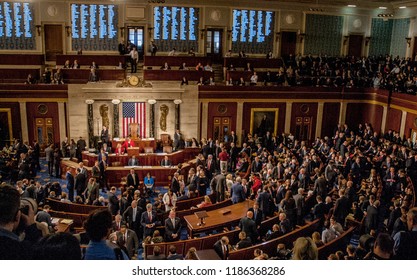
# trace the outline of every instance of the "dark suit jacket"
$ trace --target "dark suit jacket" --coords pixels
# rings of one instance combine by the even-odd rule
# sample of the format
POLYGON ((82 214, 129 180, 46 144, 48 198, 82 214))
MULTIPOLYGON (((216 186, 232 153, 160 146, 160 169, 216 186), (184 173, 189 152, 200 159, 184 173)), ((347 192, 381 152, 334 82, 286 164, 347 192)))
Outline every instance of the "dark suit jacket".
POLYGON ((251 237, 250 238, 252 241, 252 243, 256 242, 258 236, 257 227, 255 221, 246 217, 244 217, 240 220, 239 225, 240 229, 245 232, 247 237, 251 237))
POLYGON ((167 160, 163 159, 162 161, 161 159, 161 166, 171 166, 172 164, 173 163, 169 160, 167 160))
POLYGON ((170 189, 174 192, 172 193, 178 194, 180 190, 180 185, 178 180, 174 177, 172 180, 170 189))
MULTIPOLYGON (((254 213, 253 219, 255 222, 256 226, 260 226, 263 219, 263 213, 261 209, 259 209, 258 208, 256 216, 254 213)), ((252 212, 255 213, 254 209, 253 208, 250 208, 247 210, 252 212)))
POLYGON ((345 221, 345 219, 349 212, 350 207, 348 199, 346 196, 343 196, 336 200, 334 210, 334 215, 337 221, 343 225, 345 221))
MULTIPOLYGON (((129 258, 131 259, 137 253, 139 245, 139 241, 137 236, 135 232, 133 230, 129 229, 127 229, 127 237, 125 240, 125 246, 127 250, 129 258)), ((125 238, 121 232, 118 232, 116 233, 118 240, 125 238)))
POLYGON ((135 218, 135 222, 133 222, 133 208, 130 206, 129 206, 122 215, 123 216, 123 220, 127 222, 129 224, 129 228, 134 230, 138 228, 139 228, 141 221, 141 216, 143 212, 143 210, 141 207, 137 206, 136 216, 135 218))
POLYGON ((109 195, 109 199, 108 197, 109 202, 108 205, 109 209, 112 214, 112 215, 116 215, 119 209, 119 200, 116 195, 110 192, 109 195))
POLYGON ((159 226, 161 222, 157 221, 156 212, 154 211, 152 211, 152 221, 149 219, 147 211, 144 211, 142 214, 140 222, 144 230, 144 237, 148 236, 152 236, 154 231, 156 228, 156 226, 159 226), (151 228, 148 228, 147 225, 152 225, 150 224, 154 224, 155 226, 151 228))
POLYGON ((230 246, 228 245, 226 245, 226 251, 224 254, 223 245, 221 241, 222 240, 218 240, 214 245, 213 247, 214 249, 221 259, 226 260, 228 258, 230 250, 230 246))
POLYGON ((66 173, 67 189, 70 190, 74 190, 75 180, 73 175, 69 172, 66 173))
POLYGON ((240 183, 236 183, 232 185, 230 192, 231 198, 233 203, 236 203, 241 202, 245 200, 246 195, 244 191, 243 187, 240 183))
POLYGON ((130 174, 130 172, 127 176, 127 185, 130 186, 134 186, 135 189, 137 189, 139 185, 139 177, 137 173, 134 173, 134 175, 130 174), (134 184, 133 176, 135 177, 135 182, 134 184))
POLYGON ((369 233, 371 229, 372 230, 377 230, 378 228, 378 211, 374 206, 370 205, 367 209, 367 214, 365 220, 365 227, 366 233, 369 233))
POLYGON ((259 204, 259 206, 262 211, 264 216, 262 217, 264 218, 267 216, 272 214, 274 205, 273 206, 273 201, 270 193, 263 191, 258 195, 257 201, 259 204))
POLYGON ((165 241, 174 241, 179 240, 181 228, 181 222, 180 218, 176 217, 175 220, 175 227, 174 227, 170 218, 167 218, 165 221, 165 241), (177 234, 177 238, 173 239, 172 234, 177 234))

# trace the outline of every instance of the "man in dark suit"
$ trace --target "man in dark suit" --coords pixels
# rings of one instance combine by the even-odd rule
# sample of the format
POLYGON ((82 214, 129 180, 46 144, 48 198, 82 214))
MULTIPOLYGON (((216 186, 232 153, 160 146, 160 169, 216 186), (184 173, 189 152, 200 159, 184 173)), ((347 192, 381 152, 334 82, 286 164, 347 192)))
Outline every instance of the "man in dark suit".
POLYGON ((152 210, 152 204, 148 203, 146 206, 146 211, 142 213, 141 220, 141 224, 143 228, 143 239, 144 239, 148 236, 152 236, 154 231, 155 231, 156 226, 160 225, 160 221, 157 221, 156 212, 152 210))
POLYGON ((68 194, 68 197, 71 202, 74 200, 74 193, 75 181, 74 177, 71 172, 71 167, 67 167, 66 178, 68 194))
POLYGON ((86 145, 87 147, 86 141, 80 136, 79 140, 77 142, 77 146, 76 155, 79 161, 83 160, 82 159, 82 152, 86 150, 86 145))
POLYGON ((183 260, 184 258, 183 256, 177 253, 177 249, 176 246, 172 245, 170 246, 169 247, 169 255, 167 256, 167 260, 183 260))
POLYGON ((139 245, 139 241, 136 233, 132 230, 127 228, 126 224, 122 223, 120 231, 116 233, 118 240, 122 240, 126 247, 129 258, 131 259, 136 256, 138 251, 139 245))
POLYGON ((130 168, 130 173, 127 175, 126 180, 127 178, 127 183, 128 187, 132 186, 136 189, 134 190, 138 189, 139 183, 139 177, 138 175, 133 168, 131 170, 130 168))
POLYGON ((116 195, 116 187, 112 187, 108 195, 108 202, 109 200, 108 206, 110 211, 112 215, 116 215, 118 213, 119 209, 119 200, 117 196, 116 195))
POLYGON ((254 214, 252 211, 248 211, 245 218, 244 216, 239 223, 239 228, 247 234, 245 235, 251 238, 253 244, 256 243, 256 242, 258 238, 258 233, 256 224, 254 220, 253 219, 254 214))
POLYGON ((123 222, 122 219, 122 215, 118 214, 115 217, 114 221, 112 223, 112 231, 115 232, 120 231, 122 224, 126 222, 123 222))
POLYGON ((245 192, 241 183, 241 177, 237 176, 239 177, 236 177, 236 181, 232 186, 230 190, 230 194, 233 204, 241 202, 245 200, 246 196, 245 192))
POLYGON ((229 243, 229 240, 227 236, 223 236, 222 238, 215 243, 213 247, 216 252, 222 260, 226 260, 228 258, 230 250, 231 250, 229 243))
POLYGON ((253 214, 253 220, 254 220, 257 227, 259 230, 262 221, 263 219, 263 212, 259 207, 259 203, 257 202, 255 202, 252 208, 249 208, 248 211, 251 211, 253 214))
POLYGON ((128 207, 123 214, 123 220, 127 223, 129 228, 132 230, 134 230, 137 235, 138 236, 142 236, 141 220, 141 216, 143 212, 142 208, 138 206, 138 204, 136 200, 131 201, 131 206, 128 207))
POLYGON ((180 130, 177 129, 174 135, 174 142, 173 140, 174 151, 176 151, 184 148, 183 142, 184 140, 182 138, 182 133, 181 135, 180 130))
POLYGON ((105 126, 102 127, 101 135, 100 137, 103 144, 105 143, 107 144, 109 140, 109 132, 107 127, 105 126))
POLYGON ((106 189, 107 191, 107 176, 106 172, 107 166, 107 158, 106 156, 102 156, 102 159, 99 164, 100 174, 100 185, 102 189, 102 190, 104 193, 106 189))
POLYGON ((76 169, 75 184, 75 190, 77 191, 77 195, 79 195, 81 196, 84 191, 86 187, 86 178, 83 173, 82 173, 80 168, 78 168, 76 169))
POLYGON ((316 197, 317 204, 313 207, 313 213, 314 219, 319 219, 323 220, 326 213, 326 208, 323 202, 322 196, 318 195, 316 197))
POLYGON ((230 171, 234 171, 236 166, 238 156, 239 152, 238 148, 237 148, 235 143, 233 142, 230 143, 229 156, 230 154, 229 163, 229 169, 230 171))
POLYGON ((179 240, 180 236, 181 226, 181 219, 176 217, 176 212, 172 210, 171 210, 168 217, 165 221, 165 241, 169 241, 170 242, 179 240))
POLYGON ((259 203, 259 206, 263 213, 263 219, 265 219, 267 215, 268 216, 272 216, 274 210, 274 206, 271 194, 268 192, 268 188, 269 187, 265 186, 262 191, 262 192, 258 194, 258 197, 256 201, 259 203))
POLYGON ((213 176, 214 173, 216 173, 217 167, 216 161, 213 159, 213 155, 211 154, 209 154, 207 159, 206 164, 207 176, 209 180, 211 180, 213 176))
POLYGON ((380 205, 380 204, 379 200, 376 200, 373 204, 368 206, 367 208, 367 212, 364 223, 365 227, 365 233, 369 234, 371 230, 377 231, 379 226, 379 222, 378 218, 379 213, 378 209, 380 205))
POLYGON ((218 174, 211 180, 210 185, 211 189, 216 192, 216 202, 220 202, 224 200, 225 200, 225 192, 227 187, 226 184, 226 178, 224 174, 218 174))
POLYGON ((161 160, 161 166, 166 167, 170 167, 172 164, 173 163, 169 160, 168 156, 165 156, 163 160, 161 160))
POLYGON ((282 234, 284 234, 284 235, 290 232, 292 229, 291 223, 288 218, 287 218, 285 213, 280 213, 279 216, 280 224, 279 224, 282 234))
POLYGON ((135 155, 133 155, 132 158, 130 158, 128 162, 128 166, 139 166, 139 162, 135 155))
POLYGON ((298 190, 298 193, 293 197, 295 201, 296 206, 297 218, 297 225, 303 225, 303 221, 304 211, 305 201, 303 193, 304 193, 304 189, 300 187, 298 190))
POLYGON ((346 190, 343 189, 339 190, 339 198, 336 200, 334 208, 334 214, 333 214, 337 222, 341 224, 343 226, 345 223, 345 219, 349 213, 350 207, 348 199, 345 195, 345 191, 346 190))
POLYGON ((178 196, 179 196, 180 192, 180 186, 178 178, 179 177, 179 173, 177 172, 175 172, 171 183, 170 190, 175 194, 178 196))

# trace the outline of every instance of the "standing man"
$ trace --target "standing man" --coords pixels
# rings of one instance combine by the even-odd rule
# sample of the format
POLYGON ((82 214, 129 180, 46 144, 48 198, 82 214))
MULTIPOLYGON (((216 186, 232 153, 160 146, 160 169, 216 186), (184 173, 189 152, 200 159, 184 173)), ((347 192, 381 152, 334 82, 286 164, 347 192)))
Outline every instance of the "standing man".
POLYGON ((137 191, 139 184, 139 177, 137 173, 135 171, 133 167, 132 169, 131 167, 130 172, 127 176, 127 183, 128 187, 133 186, 137 191))
POLYGON ((173 140, 174 151, 176 151, 183 148, 182 141, 183 141, 182 138, 182 133, 181 135, 180 130, 177 129, 174 135, 174 142, 173 140))
POLYGON ((79 161, 82 161, 82 152, 86 150, 86 142, 80 135, 79 141, 78 139, 77 144, 76 155, 79 161))
POLYGON ((137 65, 139 57, 138 51, 137 50, 135 45, 131 51, 130 51, 129 55, 131 59, 131 73, 136 73, 137 71, 137 65))
POLYGON ((69 196, 70 197, 68 197, 71 202, 74 200, 74 191, 75 181, 74 177, 71 172, 71 167, 67 167, 66 176, 67 188, 69 196))
POLYGON ((105 126, 103 126, 101 132, 101 140, 103 145, 108 143, 109 139, 109 132, 107 127, 105 126))
POLYGON ((77 195, 82 196, 83 193, 85 189, 86 185, 86 178, 83 173, 82 173, 80 168, 77 168, 76 172, 75 181, 75 188, 77 192, 77 195))
POLYGON ((230 192, 230 194, 232 201, 233 204, 241 202, 245 200, 246 196, 244 189, 241 183, 242 181, 241 177, 239 175, 237 178, 236 176, 236 181, 232 186, 230 192))
POLYGON ((131 204, 132 205, 128 207, 123 214, 123 220, 127 222, 130 229, 134 231, 138 236, 142 236, 143 232, 143 230, 141 227, 141 216, 143 212, 142 208, 138 206, 137 200, 133 200, 131 204))
POLYGON ((51 144, 45 149, 46 159, 46 160, 48 164, 48 172, 51 177, 53 172, 53 167, 54 153, 53 144, 51 144))
POLYGON ((227 164, 230 157, 229 156, 225 147, 223 147, 221 152, 219 153, 218 158, 219 156, 220 165, 220 169, 221 173, 223 173, 227 172, 227 164))
POLYGON ((169 212, 169 216, 165 221, 165 241, 170 241, 168 242, 174 241, 178 241, 180 237, 181 226, 181 222, 180 218, 176 217, 176 213, 173 209, 169 212))
POLYGON ((117 214, 119 210, 119 199, 116 195, 116 187, 111 187, 108 197, 108 202, 109 200, 108 206, 110 211, 112 215, 117 215, 117 214))
POLYGON ((154 41, 151 41, 151 56, 156 56, 157 51, 158 49, 154 41))
POLYGON ((139 245, 139 241, 136 233, 132 230, 127 228, 126 224, 122 223, 121 226, 120 230, 116 234, 118 240, 123 240, 123 244, 124 243, 127 250, 127 253, 130 259, 131 259, 136 256, 138 251, 139 245))
POLYGON ((156 212, 152 210, 152 204, 148 203, 146 206, 146 212, 143 212, 141 218, 141 224, 144 230, 143 231, 143 239, 144 239, 148 236, 152 236, 155 229, 160 223, 157 221, 156 216, 156 212))

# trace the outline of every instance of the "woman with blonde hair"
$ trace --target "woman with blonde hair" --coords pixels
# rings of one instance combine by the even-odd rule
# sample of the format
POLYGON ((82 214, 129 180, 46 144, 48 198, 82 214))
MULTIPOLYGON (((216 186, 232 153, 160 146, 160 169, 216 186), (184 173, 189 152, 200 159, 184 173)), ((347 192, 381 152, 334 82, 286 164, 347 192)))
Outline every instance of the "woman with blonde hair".
POLYGON ((196 253, 196 251, 197 251, 195 247, 191 247, 186 254, 185 259, 186 260, 198 260, 196 253))
POLYGON ((310 237, 300 237, 295 241, 293 250, 293 254, 292 259, 295 260, 317 260, 318 258, 318 250, 316 245, 310 237))

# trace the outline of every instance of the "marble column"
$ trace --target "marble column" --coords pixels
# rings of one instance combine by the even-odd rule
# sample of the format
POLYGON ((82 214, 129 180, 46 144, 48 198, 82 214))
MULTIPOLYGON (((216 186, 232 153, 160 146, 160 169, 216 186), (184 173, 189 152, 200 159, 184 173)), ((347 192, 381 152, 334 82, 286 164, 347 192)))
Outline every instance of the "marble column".
POLYGON ((114 121, 113 126, 113 138, 118 138, 120 137, 119 126, 119 106, 120 100, 112 100, 113 106, 113 117, 114 121))
MULTIPOLYGON (((21 140, 22 142, 29 141, 28 132, 28 124, 26 106, 26 102, 19 102, 20 113, 21 125, 21 140)), ((18 138, 20 136, 15 136, 15 138, 18 138)))
POLYGON ((381 133, 385 133, 386 122, 388 113, 388 108, 387 106, 383 106, 383 113, 381 125, 381 130, 380 128, 381 133))
POLYGON ((406 121, 407 117, 407 111, 402 111, 402 115, 400 128, 400 132, 399 132, 401 137, 403 137, 405 132, 406 121))
POLYGON ((319 102, 318 104, 318 108, 316 124, 316 131, 315 135, 316 137, 320 137, 321 135, 323 119, 323 116, 324 102, 319 102))
POLYGON ((150 110, 149 133, 149 137, 154 138, 155 136, 155 103, 150 103, 150 110))
POLYGON ((58 102, 58 106, 59 124, 59 128, 60 142, 62 141, 68 136, 66 130, 66 122, 65 107, 65 103, 63 102, 58 102))
POLYGON ((87 125, 88 130, 89 146, 89 148, 93 148, 94 146, 94 127, 93 110, 93 106, 94 100, 89 99, 89 100, 84 101, 87 103, 87 121, 88 127, 87 125))
POLYGON ((207 140, 208 122, 208 104, 207 102, 203 102, 202 104, 201 117, 201 138, 206 138, 207 140))
POLYGON ((175 105, 175 130, 180 130, 180 105, 182 102, 182 100, 178 99, 177 99, 173 101, 175 105))
POLYGON ((237 105, 237 114, 236 127, 236 131, 235 131, 238 138, 237 146, 241 146, 242 142, 242 135, 243 109, 243 102, 238 102, 237 105))
POLYGON ((284 131, 287 135, 288 134, 290 133, 291 125, 292 107, 293 102, 289 102, 291 101, 287 102, 286 103, 286 109, 285 122, 285 126, 284 131))

